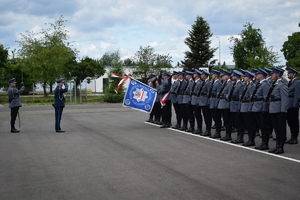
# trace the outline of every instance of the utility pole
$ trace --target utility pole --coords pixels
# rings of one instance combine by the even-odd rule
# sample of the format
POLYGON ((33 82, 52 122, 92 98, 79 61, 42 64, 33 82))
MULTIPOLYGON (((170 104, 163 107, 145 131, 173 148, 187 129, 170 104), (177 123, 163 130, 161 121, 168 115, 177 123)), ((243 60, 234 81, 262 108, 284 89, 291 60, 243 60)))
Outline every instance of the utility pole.
POLYGON ((219 63, 221 66, 221 59, 220 46, 220 39, 217 35, 217 37, 219 40, 219 63))

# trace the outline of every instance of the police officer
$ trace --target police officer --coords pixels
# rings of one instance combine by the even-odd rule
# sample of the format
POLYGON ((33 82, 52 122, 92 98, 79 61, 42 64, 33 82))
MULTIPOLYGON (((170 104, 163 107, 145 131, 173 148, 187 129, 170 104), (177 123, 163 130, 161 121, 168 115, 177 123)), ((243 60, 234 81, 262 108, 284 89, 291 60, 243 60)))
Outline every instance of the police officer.
POLYGON ((195 69, 194 73, 195 85, 192 94, 191 103, 193 110, 194 115, 197 123, 197 129, 192 133, 195 134, 201 134, 202 132, 202 119, 201 110, 198 104, 199 98, 199 96, 198 96, 201 91, 201 89, 203 86, 203 81, 201 81, 200 77, 202 73, 199 70, 195 69))
MULTIPOLYGON (((166 103, 164 107, 163 105, 162 112, 162 119, 163 125, 159 128, 170 128, 171 126, 171 119, 172 115, 171 104, 171 100, 168 98, 166 101, 166 103)), ((166 72, 163 72, 162 75, 163 80, 161 84, 161 89, 160 87, 159 95, 163 97, 170 91, 171 87, 171 83, 170 74, 166 72)))
POLYGON ((272 79, 273 79, 275 83, 272 92, 271 90, 269 110, 272 121, 272 123, 274 127, 276 135, 276 147, 268 151, 271 153, 280 154, 284 153, 284 149, 283 149, 285 141, 286 141, 286 123, 287 111, 289 103, 288 94, 288 86, 284 83, 280 77, 280 74, 284 74, 279 70, 275 68, 273 70, 272 79))
POLYGON ((209 101, 209 106, 211 113, 211 115, 215 123, 216 132, 212 135, 212 138, 216 139, 221 137, 221 125, 222 127, 221 113, 219 109, 217 109, 218 103, 217 95, 220 91, 222 87, 222 84, 220 78, 219 80, 220 73, 219 71, 213 70, 212 71, 212 82, 210 90, 208 95, 209 101))
POLYGON ((297 71, 295 69, 291 68, 288 71, 288 77, 290 80, 288 83, 288 91, 289 103, 287 113, 287 121, 289 128, 290 126, 291 137, 290 139, 286 141, 286 143, 291 144, 298 144, 298 140, 297 139, 299 132, 299 103, 300 87, 300 83, 296 76, 297 75, 297 71))
POLYGON ((195 83, 193 79, 193 72, 189 71, 185 71, 186 75, 186 79, 188 83, 188 84, 184 92, 183 99, 184 108, 185 114, 188 118, 188 119, 190 126, 186 131, 189 132, 194 132, 195 130, 195 117, 193 111, 193 109, 191 103, 191 98, 192 94, 195 84, 195 83))
POLYGON ((25 89, 23 81, 21 84, 22 86, 20 90, 19 91, 16 87, 16 82, 15 78, 13 78, 9 80, 9 88, 7 92, 8 93, 9 103, 9 107, 11 110, 11 132, 13 133, 17 133, 20 131, 15 128, 15 121, 20 107, 22 107, 22 104, 20 98, 20 94, 22 94, 23 93, 25 89))
POLYGON ((268 103, 265 99, 269 91, 270 87, 269 83, 266 80, 267 73, 266 71, 262 69, 258 69, 257 72, 257 78, 259 81, 256 85, 256 86, 251 97, 251 101, 252 105, 251 111, 254 113, 256 121, 261 131, 262 135, 262 143, 254 148, 261 150, 265 150, 269 149, 268 142, 269 144, 270 125, 268 122, 267 118, 269 117, 268 108, 268 103))
POLYGON ((244 124, 242 116, 240 112, 240 97, 242 94, 244 90, 245 85, 243 83, 240 79, 240 78, 242 75, 241 71, 233 70, 232 77, 234 84, 232 85, 231 92, 227 97, 227 100, 230 101, 230 111, 232 114, 233 119, 235 126, 237 130, 237 138, 231 141, 231 142, 236 144, 240 143, 244 143, 243 138, 244 130, 245 132, 244 124))
POLYGON ((183 72, 178 72, 178 78, 180 82, 180 88, 179 86, 176 92, 177 94, 177 101, 179 110, 180 118, 180 122, 182 119, 183 123, 183 126, 178 129, 184 131, 185 131, 189 128, 187 128, 188 118, 187 114, 185 110, 185 104, 183 102, 184 93, 188 85, 188 83, 185 78, 185 73, 183 72))
POLYGON ((211 136, 211 132, 212 118, 209 107, 208 95, 211 86, 211 82, 209 79, 209 77, 210 73, 205 70, 203 70, 201 76, 201 78, 203 82, 202 91, 201 89, 199 100, 199 105, 200 109, 202 112, 204 119, 206 127, 206 131, 202 134, 200 135, 205 136, 211 136))
MULTIPOLYGON (((152 74, 148 76, 147 81, 147 85, 152 88, 156 88, 156 82, 155 84, 156 80, 156 76, 153 74, 152 74)), ((155 114, 156 110, 154 107, 153 108, 150 114, 149 115, 149 119, 145 121, 147 122, 154 123, 154 119, 153 118, 155 114)))
MULTIPOLYGON (((251 96, 255 88, 255 85, 252 80, 253 80, 253 76, 254 77, 252 73, 248 71, 245 71, 244 74, 244 81, 246 85, 245 84, 244 90, 241 96, 240 95, 241 106, 240 111, 245 124, 245 127, 248 131, 248 141, 244 143, 243 142, 243 146, 255 146, 255 131, 256 133, 255 126, 255 117, 253 112, 251 112, 251 106, 250 99, 251 101, 251 96)), ((242 135, 241 135, 242 137, 244 136, 242 135)))
POLYGON ((65 98, 63 93, 67 92, 68 90, 68 84, 63 81, 65 80, 61 78, 56 80, 57 84, 57 86, 54 91, 54 102, 53 106, 55 109, 55 128, 56 132, 66 132, 62 130, 61 129, 60 125, 62 113, 65 106, 65 98), (63 84, 66 87, 62 88, 63 84))
POLYGON ((225 141, 229 141, 233 138, 231 138, 232 126, 232 116, 230 110, 230 103, 226 100, 229 94, 233 84, 231 80, 230 79, 231 73, 225 70, 222 70, 223 76, 222 75, 223 84, 219 94, 218 95, 219 102, 218 107, 220 110, 222 114, 224 122, 226 129, 226 134, 225 136, 221 138, 221 140, 225 141))
POLYGON ((177 95, 178 97, 177 91, 181 85, 181 82, 178 78, 178 72, 174 71, 173 72, 172 77, 174 81, 173 82, 170 89, 171 93, 170 95, 171 105, 172 103, 175 111, 176 119, 176 125, 171 128, 178 129, 181 127, 180 122, 181 124, 181 120, 180 111, 177 100, 177 95))

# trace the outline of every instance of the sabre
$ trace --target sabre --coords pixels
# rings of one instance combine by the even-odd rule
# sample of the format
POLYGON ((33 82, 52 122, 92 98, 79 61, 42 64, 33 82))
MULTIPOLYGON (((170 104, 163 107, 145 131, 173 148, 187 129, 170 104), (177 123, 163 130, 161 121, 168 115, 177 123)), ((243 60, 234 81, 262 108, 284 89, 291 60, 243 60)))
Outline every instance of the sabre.
POLYGON ((21 123, 19 111, 18 112, 18 116, 19 128, 21 127, 21 123))

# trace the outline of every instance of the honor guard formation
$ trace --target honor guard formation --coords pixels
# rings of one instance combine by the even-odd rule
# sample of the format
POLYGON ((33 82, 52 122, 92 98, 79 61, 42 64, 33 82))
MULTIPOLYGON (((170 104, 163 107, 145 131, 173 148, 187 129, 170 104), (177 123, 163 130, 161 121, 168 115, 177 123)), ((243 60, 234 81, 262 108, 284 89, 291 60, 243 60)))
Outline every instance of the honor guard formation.
POLYGON ((284 153, 284 144, 298 144, 299 122, 299 111, 300 81, 296 78, 297 70, 290 68, 288 72, 289 83, 282 77, 284 70, 276 67, 275 68, 253 69, 251 71, 243 70, 233 70, 230 72, 222 69, 219 71, 213 69, 210 73, 204 70, 199 70, 179 72, 174 71, 172 75, 164 71, 159 77, 154 75, 150 75, 147 80, 148 85, 157 90, 157 98, 151 113, 147 122, 158 124, 162 128, 171 128, 225 141, 230 141, 235 144, 241 144, 249 147, 253 146, 259 150, 266 150, 270 153, 280 154, 284 153), (273 137, 272 132, 275 132, 276 147, 269 149, 269 139, 273 137), (171 123, 172 113, 172 104, 174 109, 176 118, 176 123, 173 127, 171 123), (164 106, 161 106, 160 99, 164 98, 169 92, 170 94, 164 106), (261 143, 257 145, 255 143, 255 136, 261 136, 261 143), (287 123, 290 129, 291 137, 287 141, 287 123), (237 132, 237 138, 232 138, 232 132, 237 132), (248 140, 244 141, 244 134, 248 134, 248 140), (215 129, 215 133, 210 132, 212 128, 215 129), (203 130, 203 120, 205 124, 205 130, 203 130))

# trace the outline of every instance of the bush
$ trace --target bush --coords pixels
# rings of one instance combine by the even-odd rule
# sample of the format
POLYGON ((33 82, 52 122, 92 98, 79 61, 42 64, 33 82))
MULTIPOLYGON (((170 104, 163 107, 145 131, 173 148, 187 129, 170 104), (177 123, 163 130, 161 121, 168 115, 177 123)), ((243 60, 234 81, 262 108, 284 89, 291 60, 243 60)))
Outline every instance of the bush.
POLYGON ((115 94, 108 93, 104 94, 103 98, 104 102, 113 103, 119 103, 123 101, 124 95, 125 94, 115 94))

